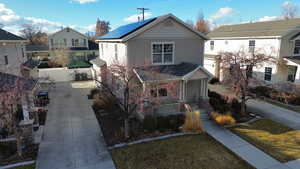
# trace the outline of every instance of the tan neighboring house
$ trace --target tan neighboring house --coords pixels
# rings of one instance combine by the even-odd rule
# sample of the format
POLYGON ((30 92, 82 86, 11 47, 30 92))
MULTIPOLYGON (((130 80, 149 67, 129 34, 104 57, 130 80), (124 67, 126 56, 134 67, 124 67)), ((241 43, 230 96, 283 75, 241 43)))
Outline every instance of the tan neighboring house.
POLYGON ((220 66, 215 59, 221 52, 235 52, 241 49, 248 51, 249 53, 256 52, 263 53, 269 55, 271 55, 276 58, 285 60, 286 64, 284 65, 279 65, 275 63, 265 63, 261 68, 253 68, 253 75, 267 83, 280 83, 291 82, 300 83, 300 18, 295 18, 297 19, 282 20, 263 22, 259 22, 242 24, 222 26, 216 29, 208 34, 210 40, 205 43, 205 56, 204 67, 216 76, 222 78, 222 74, 220 74, 220 66))
POLYGON ((21 76, 21 68, 23 64, 23 63, 27 61, 26 53, 25 44, 28 41, 18 36, 6 31, 2 29, 0 29, 0 72, 8 73, 13 75, 20 76, 21 76))
MULTIPOLYGON (((100 37, 95 41, 99 43, 99 57, 101 61, 95 62, 94 64, 100 63, 94 67, 100 67, 98 74, 101 74, 101 71, 105 72, 106 67, 116 62, 120 63, 134 69, 138 82, 143 90, 147 90, 152 97, 160 97, 163 101, 162 106, 166 105, 175 105, 179 103, 195 103, 203 99, 207 99, 208 90, 207 86, 208 80, 213 76, 203 67, 204 53, 204 44, 208 37, 201 33, 196 31, 172 14, 162 16, 122 26, 112 31, 105 35, 100 37), (164 88, 157 88, 163 84, 169 83, 174 83, 178 84, 177 92, 175 97, 164 88), (150 72, 141 67, 146 63, 150 63, 151 71, 155 71, 155 76, 150 72)), ((166 113, 177 110, 171 109, 172 110, 161 109, 161 112, 166 113)), ((108 83, 113 83, 113 78, 107 79, 108 83)))
POLYGON ((54 57, 55 55, 55 51, 60 50, 67 50, 64 52, 68 53, 69 56, 71 60, 83 60, 87 61, 98 56, 98 46, 95 42, 88 40, 88 37, 81 33, 75 30, 68 27, 52 34, 48 36, 49 44, 49 53, 50 57, 54 57))

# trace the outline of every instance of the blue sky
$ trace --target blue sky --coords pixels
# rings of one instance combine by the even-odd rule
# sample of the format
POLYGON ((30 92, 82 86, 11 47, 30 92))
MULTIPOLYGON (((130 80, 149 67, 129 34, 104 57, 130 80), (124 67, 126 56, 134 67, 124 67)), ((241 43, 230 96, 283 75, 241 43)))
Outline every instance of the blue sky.
POLYGON ((19 26, 24 23, 31 23, 41 27, 48 32, 52 32, 58 29, 62 26, 70 26, 82 32, 93 31, 95 23, 97 18, 110 21, 112 28, 134 21, 135 17, 127 18, 138 13, 136 7, 145 7, 150 8, 147 14, 148 17, 158 16, 168 13, 172 13, 183 20, 195 20, 201 10, 207 19, 214 25, 230 24, 244 22, 270 20, 278 18, 281 14, 281 10, 282 4, 287 3, 299 6, 300 1, 293 0, 289 1, 283 0, 213 0, 128 0, 0 0, 0 23, 4 29, 17 33, 20 28, 19 26))

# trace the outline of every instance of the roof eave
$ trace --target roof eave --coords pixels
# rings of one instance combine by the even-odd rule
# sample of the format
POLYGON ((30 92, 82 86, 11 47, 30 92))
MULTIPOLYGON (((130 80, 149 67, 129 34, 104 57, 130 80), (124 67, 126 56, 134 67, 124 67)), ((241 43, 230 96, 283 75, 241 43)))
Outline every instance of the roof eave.
POLYGON ((30 41, 27 40, 0 40, 1 43, 26 43, 30 41))

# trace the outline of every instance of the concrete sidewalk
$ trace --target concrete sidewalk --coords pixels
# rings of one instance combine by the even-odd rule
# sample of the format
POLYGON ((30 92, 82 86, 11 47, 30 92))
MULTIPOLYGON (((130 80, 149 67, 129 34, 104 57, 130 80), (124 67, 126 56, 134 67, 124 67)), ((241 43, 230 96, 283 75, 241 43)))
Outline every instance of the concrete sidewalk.
POLYGON ((236 135, 229 130, 223 127, 221 127, 212 122, 213 121, 208 120, 208 115, 204 112, 201 117, 203 125, 207 133, 213 137, 218 141, 221 143, 230 150, 246 161, 253 166, 258 169, 298 169, 300 168, 299 161, 294 161, 287 163, 281 163, 267 154, 262 151, 241 138, 236 135))
POLYGON ((247 103, 247 105, 250 111, 252 111, 265 117, 279 122, 294 129, 299 130, 300 130, 300 113, 296 112, 286 109, 282 108, 272 104, 261 101, 253 100, 249 100, 247 103))
POLYGON ((103 138, 102 133, 97 121, 94 113, 91 107, 91 102, 87 99, 87 95, 90 89, 89 85, 84 83, 60 83, 56 84, 56 88, 50 94, 50 102, 44 134, 40 148, 37 161, 37 169, 115 169, 113 162, 109 153, 106 148, 106 145, 103 138))

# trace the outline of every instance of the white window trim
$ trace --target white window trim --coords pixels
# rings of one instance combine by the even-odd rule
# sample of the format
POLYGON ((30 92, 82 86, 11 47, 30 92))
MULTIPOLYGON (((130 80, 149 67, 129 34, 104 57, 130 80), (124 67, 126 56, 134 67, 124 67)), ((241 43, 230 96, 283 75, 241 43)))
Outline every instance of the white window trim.
POLYGON ((173 41, 167 41, 165 42, 152 42, 151 45, 151 63, 154 65, 167 65, 174 64, 174 60, 175 56, 174 57, 175 51, 175 42, 173 41), (163 51, 164 49, 162 48, 162 63, 154 63, 153 60, 153 53, 154 55, 153 50, 153 45, 155 44, 163 44, 161 45, 167 44, 171 44, 173 45, 172 58, 172 62, 164 63, 164 51, 163 51))

